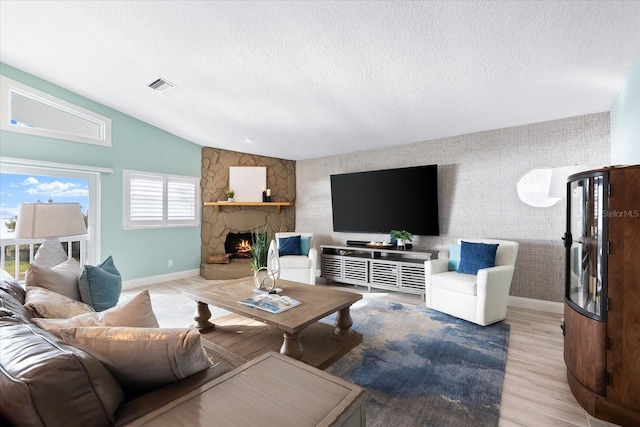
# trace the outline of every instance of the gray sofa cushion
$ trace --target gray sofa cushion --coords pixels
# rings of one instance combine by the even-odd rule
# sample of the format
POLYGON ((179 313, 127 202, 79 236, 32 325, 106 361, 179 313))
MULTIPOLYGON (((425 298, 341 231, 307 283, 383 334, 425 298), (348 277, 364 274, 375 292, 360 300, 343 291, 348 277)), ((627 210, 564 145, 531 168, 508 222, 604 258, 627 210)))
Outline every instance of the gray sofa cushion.
POLYGON ((72 258, 51 268, 46 268, 33 263, 29 267, 26 277, 26 289, 36 286, 44 288, 78 301, 81 299, 78 284, 78 279, 82 269, 79 263, 76 259, 72 258))
POLYGON ((3 290, 11 295, 18 300, 20 304, 24 304, 26 294, 25 290, 10 274, 3 270, 0 270, 0 290, 3 290))
POLYGON ((2 338, 0 342, 0 416, 16 426, 45 426, 49 427, 64 426, 113 426, 115 412, 124 398, 124 394, 120 386, 102 364, 88 353, 66 344, 51 334, 31 324, 11 324, 4 322, 0 325, 2 338))
POLYGON ((146 393, 165 385, 187 377, 213 366, 202 346, 200 334, 195 328, 151 328, 129 327, 78 327, 59 330, 63 341, 82 349, 96 357, 113 375, 123 388, 127 397, 146 393))
POLYGON ((25 308, 19 300, 14 297, 14 293, 5 292, 5 287, 0 287, 0 328, 4 324, 8 322, 12 324, 29 323, 32 317, 31 313, 25 308))

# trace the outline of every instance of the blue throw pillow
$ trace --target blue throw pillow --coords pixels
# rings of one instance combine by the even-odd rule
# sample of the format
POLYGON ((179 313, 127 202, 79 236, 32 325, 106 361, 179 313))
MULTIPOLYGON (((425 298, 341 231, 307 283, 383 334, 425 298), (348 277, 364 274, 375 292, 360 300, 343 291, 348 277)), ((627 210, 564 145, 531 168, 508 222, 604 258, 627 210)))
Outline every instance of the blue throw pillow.
POLYGON ((114 264, 111 255, 104 262, 96 266, 85 265, 85 267, 78 279, 78 284, 82 302, 93 307, 96 312, 100 312, 115 306, 118 302, 121 293, 122 285, 122 281, 121 276, 114 264))
POLYGON ((455 245, 451 244, 453 245, 449 245, 449 259, 448 268, 450 271, 454 271, 458 270, 459 265, 460 261, 461 245, 455 245))
POLYGON ((297 236, 292 236, 284 238, 279 238, 279 244, 278 242, 279 252, 279 256, 292 255, 302 255, 301 246, 301 242, 300 235, 295 235, 297 236))
POLYGON ((473 274, 477 274, 478 270, 481 269, 495 266, 495 261, 498 244, 475 243, 462 241, 461 246, 460 263, 457 271, 461 273, 473 274))
POLYGON ((311 236, 301 236, 300 240, 301 250, 302 255, 308 256, 310 248, 311 236))

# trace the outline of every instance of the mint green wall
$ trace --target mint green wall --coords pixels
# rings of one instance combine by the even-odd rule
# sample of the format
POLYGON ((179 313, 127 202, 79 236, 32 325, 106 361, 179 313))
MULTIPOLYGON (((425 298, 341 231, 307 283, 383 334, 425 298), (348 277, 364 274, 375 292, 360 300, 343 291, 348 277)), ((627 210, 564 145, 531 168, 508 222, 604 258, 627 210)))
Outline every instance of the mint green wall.
POLYGON ((86 144, 21 134, 12 132, 0 131, 0 156, 101 167, 114 169, 112 174, 102 174, 101 197, 101 260, 111 255, 124 280, 129 280, 195 269, 200 266, 200 227, 134 230, 123 230, 123 187, 122 170, 127 169, 200 177, 201 161, 201 147, 157 128, 4 64, 0 62, 0 74, 112 119, 112 147, 102 147, 86 144), (168 267, 168 259, 173 259, 173 267, 168 267))
POLYGON ((611 131, 611 161, 613 165, 634 164, 640 164, 640 56, 634 66, 622 90, 618 96, 611 109, 610 115, 611 131))

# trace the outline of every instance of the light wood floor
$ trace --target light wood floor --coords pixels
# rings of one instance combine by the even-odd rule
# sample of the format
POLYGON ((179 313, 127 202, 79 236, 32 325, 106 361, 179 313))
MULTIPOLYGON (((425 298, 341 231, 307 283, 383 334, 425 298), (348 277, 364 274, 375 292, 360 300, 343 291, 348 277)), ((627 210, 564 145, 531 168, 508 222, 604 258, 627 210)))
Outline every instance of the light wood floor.
MULTIPOLYGON (((506 322, 511 325, 510 339, 500 412, 500 426, 584 426, 601 427, 614 425, 591 417, 581 408, 572 395, 566 380, 566 370, 563 358, 563 337, 560 327, 561 315, 509 307, 506 322)), ((123 291, 122 298, 127 299, 144 289, 149 289, 152 299, 152 303, 161 327, 177 327, 190 325, 196 305, 182 294, 183 290, 202 287, 215 282, 197 276, 123 291)), ((390 292, 374 292, 381 298, 407 304, 423 305, 419 296, 390 292)), ((348 285, 331 287, 354 292, 367 293, 366 289, 348 285)), ((229 313, 222 310, 212 309, 212 317, 222 316, 229 313)))

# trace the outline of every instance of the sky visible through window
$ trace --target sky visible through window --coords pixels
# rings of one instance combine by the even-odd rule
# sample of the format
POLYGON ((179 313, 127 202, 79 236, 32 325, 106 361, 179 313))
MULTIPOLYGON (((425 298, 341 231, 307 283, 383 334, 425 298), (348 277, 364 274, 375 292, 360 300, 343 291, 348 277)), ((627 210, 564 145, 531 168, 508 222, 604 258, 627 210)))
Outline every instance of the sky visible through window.
POLYGON ((83 215, 88 213, 89 193, 89 183, 87 179, 77 178, 1 173, 0 178, 0 230, 3 235, 8 231, 5 224, 17 215, 18 207, 20 203, 52 202, 59 203, 80 203, 83 215))

